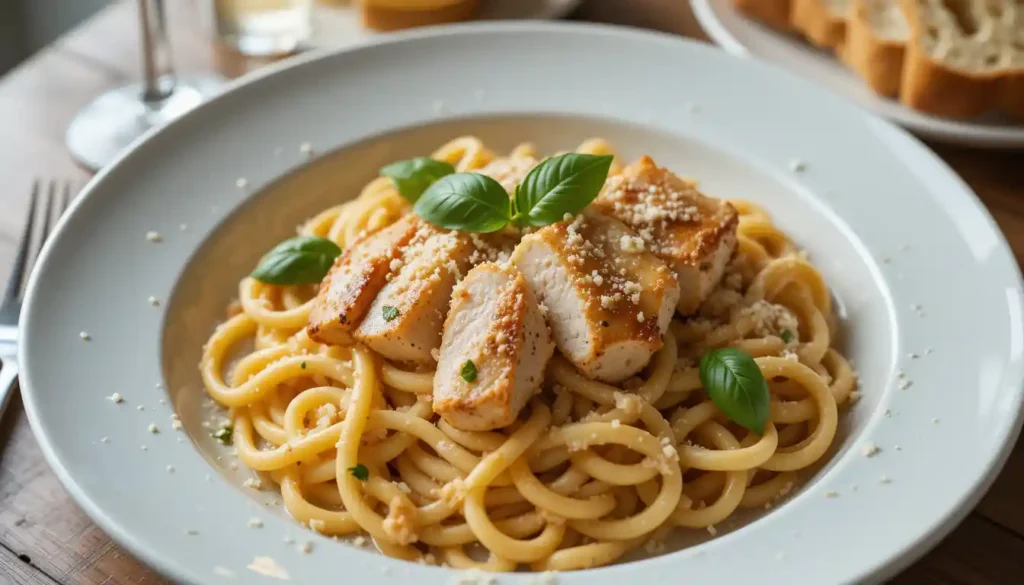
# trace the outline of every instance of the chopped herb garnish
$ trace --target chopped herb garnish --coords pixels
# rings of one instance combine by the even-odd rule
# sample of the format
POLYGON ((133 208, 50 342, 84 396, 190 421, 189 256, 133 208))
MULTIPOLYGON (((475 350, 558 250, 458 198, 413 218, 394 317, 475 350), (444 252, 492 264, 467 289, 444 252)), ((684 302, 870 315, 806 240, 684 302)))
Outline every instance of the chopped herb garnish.
POLYGON ((796 338, 793 332, 789 330, 784 330, 781 335, 781 337, 785 343, 789 344, 796 338))
POLYGON ((355 464, 357 465, 348 468, 347 471, 353 476, 357 479, 364 482, 368 480, 369 474, 368 468, 361 464, 355 464))
POLYGON ((399 316, 399 312, 397 308, 389 305, 385 305, 382 309, 382 314, 385 321, 389 322, 393 320, 399 316))
POLYGON ((477 368, 472 360, 466 360, 461 367, 460 372, 460 377, 467 382, 472 382, 476 379, 478 372, 477 368))
POLYGON ((306 369, 306 362, 304 361, 302 362, 301 363, 301 369, 306 369))
POLYGON ((233 442, 233 427, 229 424, 228 426, 222 427, 212 433, 212 437, 222 444, 225 445, 231 445, 233 442))

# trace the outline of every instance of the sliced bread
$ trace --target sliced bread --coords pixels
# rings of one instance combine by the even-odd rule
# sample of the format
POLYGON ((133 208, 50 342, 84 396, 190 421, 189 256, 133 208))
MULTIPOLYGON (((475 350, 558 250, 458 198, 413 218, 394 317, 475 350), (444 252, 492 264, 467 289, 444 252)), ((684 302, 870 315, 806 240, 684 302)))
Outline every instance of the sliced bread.
POLYGON ((468 20, 476 17, 480 9, 481 0, 359 0, 364 26, 381 31, 391 31, 415 27, 442 24, 468 20))
POLYGON ((996 109, 1024 121, 1024 0, 732 0, 741 11, 780 30, 796 30, 816 45, 834 48, 838 56, 877 93, 899 99, 903 104, 920 111, 936 115, 962 118, 975 117, 996 109), (788 22, 781 23, 784 14, 788 14, 788 22))
POLYGON ((806 38, 818 46, 832 48, 840 48, 844 43, 847 15, 851 0, 792 0, 790 11, 790 21, 792 26, 803 33, 806 38))
POLYGON ((790 0, 733 0, 737 9, 751 17, 779 30, 787 30, 791 28, 790 19, 790 0))
POLYGON ((974 117, 995 109, 1001 109, 1016 117, 1024 117, 1024 4, 1014 0, 901 0, 912 33, 906 49, 899 99, 909 106, 932 114, 956 117, 974 117))
POLYGON ((845 43, 841 56, 846 63, 861 76, 876 93, 888 96, 898 96, 902 75, 905 47, 910 31, 908 24, 899 4, 899 0, 853 0, 847 23, 845 43))

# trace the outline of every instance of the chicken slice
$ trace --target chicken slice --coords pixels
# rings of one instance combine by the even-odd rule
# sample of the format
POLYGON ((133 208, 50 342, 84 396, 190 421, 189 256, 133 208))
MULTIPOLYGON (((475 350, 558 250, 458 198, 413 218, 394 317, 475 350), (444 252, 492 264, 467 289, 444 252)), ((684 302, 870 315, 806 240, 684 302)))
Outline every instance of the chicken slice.
POLYGON ((644 243, 637 234, 619 221, 594 211, 585 211, 572 220, 552 224, 524 237, 512 256, 512 261, 522 272, 534 293, 546 308, 546 315, 558 348, 588 377, 611 382, 621 381, 640 371, 662 344, 662 338, 672 317, 679 293, 674 275, 662 260, 643 249, 644 243))
POLYGON ((438 228, 422 221, 420 226, 399 258, 391 261, 389 280, 380 292, 354 334, 356 338, 378 353, 392 360, 428 364, 436 361, 433 355, 441 344, 442 328, 448 311, 452 291, 457 281, 461 279, 470 268, 470 258, 476 248, 468 234, 438 228))
POLYGON ((410 214, 391 225, 358 240, 340 255, 322 282, 308 319, 307 331, 311 339, 326 344, 347 344, 353 341, 352 332, 362 319, 378 293, 385 285, 392 261, 400 257, 401 252, 422 224, 418 218, 410 214))
POLYGON ((510 195, 514 194, 515 189, 532 169, 540 162, 532 156, 524 156, 515 158, 497 158, 477 171, 494 179, 502 185, 510 195))
POLYGON ((543 380, 545 368, 555 349, 550 333, 539 307, 522 274, 507 264, 502 267, 492 262, 475 267, 454 290, 450 312, 446 320, 433 389, 433 409, 453 426, 468 431, 489 430, 504 427, 512 423, 528 400, 535 394, 543 380), (475 377, 468 373, 463 375, 463 368, 475 370, 475 377))
POLYGON ((735 249, 738 212, 728 202, 706 196, 699 192, 695 183, 683 179, 664 168, 658 167, 650 157, 644 156, 624 169, 621 174, 609 179, 603 192, 593 203, 594 207, 626 223, 641 236, 647 249, 665 260, 677 275, 680 289, 677 310, 684 315, 693 314, 721 278, 735 249))

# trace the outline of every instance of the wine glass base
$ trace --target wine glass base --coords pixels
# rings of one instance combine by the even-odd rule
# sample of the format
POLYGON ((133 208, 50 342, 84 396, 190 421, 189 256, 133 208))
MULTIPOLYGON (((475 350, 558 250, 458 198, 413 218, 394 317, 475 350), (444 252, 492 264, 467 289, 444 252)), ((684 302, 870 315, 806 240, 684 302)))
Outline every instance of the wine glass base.
POLYGON ((224 82, 220 78, 179 78, 173 92, 162 101, 153 103, 143 102, 143 84, 134 84, 114 89, 102 94, 80 111, 69 125, 66 135, 66 145, 74 159, 89 170, 96 171, 113 161, 129 146, 151 129, 162 125, 176 118, 200 104, 208 98, 218 93, 224 82))

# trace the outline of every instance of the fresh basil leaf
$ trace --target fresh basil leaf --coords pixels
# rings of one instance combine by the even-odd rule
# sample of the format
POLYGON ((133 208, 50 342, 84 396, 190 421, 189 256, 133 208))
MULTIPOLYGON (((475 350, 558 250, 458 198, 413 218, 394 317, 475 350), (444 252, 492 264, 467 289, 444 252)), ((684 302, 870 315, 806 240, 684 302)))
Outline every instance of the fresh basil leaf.
POLYGON ((352 476, 361 481, 367 481, 369 476, 369 470, 362 464, 355 464, 357 465, 347 468, 347 470, 352 476))
POLYGON ((612 155, 594 155, 569 153, 546 159, 531 170, 515 190, 516 223, 520 225, 542 226, 561 221, 566 213, 574 215, 583 210, 599 193, 605 182, 613 159, 612 155))
POLYGON ((478 372, 477 368, 472 360, 466 360, 461 367, 460 371, 460 375, 465 382, 472 382, 476 379, 478 372))
POLYGON ((285 285, 318 283, 324 278, 335 260, 341 253, 341 249, 331 240, 313 236, 299 236, 280 243, 265 255, 251 275, 255 279, 268 284, 285 285))
POLYGON ((724 348, 707 352, 701 359, 699 371, 700 380, 714 404, 732 421, 747 429, 762 435, 769 415, 769 393, 767 384, 754 358, 745 352, 732 348, 724 348))
POLYGON ((792 331, 788 330, 785 330, 781 333, 781 337, 786 344, 791 343, 796 337, 792 331))
POLYGON ((510 216, 510 201, 507 193, 500 183, 490 177, 476 173, 456 173, 444 177, 430 185, 415 204, 413 210, 418 215, 427 221, 442 228, 470 232, 485 233, 497 231, 508 223, 510 216))
POLYGON ((437 180, 445 176, 455 173, 454 167, 446 162, 436 160, 426 157, 418 157, 407 160, 394 162, 381 168, 380 174, 391 179, 399 193, 411 203, 415 203, 426 189, 437 180))
POLYGON ((389 322, 393 320, 399 316, 399 311, 396 307, 388 305, 382 306, 382 316, 385 322, 389 322))

